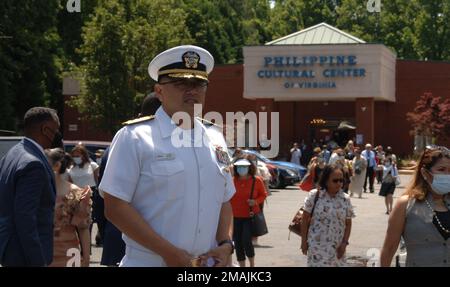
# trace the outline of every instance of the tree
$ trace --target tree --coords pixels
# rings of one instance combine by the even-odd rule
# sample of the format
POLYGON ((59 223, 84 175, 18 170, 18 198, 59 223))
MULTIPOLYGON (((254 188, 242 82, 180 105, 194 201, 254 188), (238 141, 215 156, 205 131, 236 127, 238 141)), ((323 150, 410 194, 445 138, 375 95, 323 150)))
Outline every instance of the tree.
POLYGON ((445 138, 450 136, 450 99, 448 98, 442 101, 441 97, 435 96, 432 93, 428 92, 422 95, 417 102, 413 112, 406 113, 407 120, 412 124, 412 130, 409 132, 413 135, 423 136, 432 138, 432 142, 435 143, 438 138, 445 138))
POLYGON ((420 8, 416 0, 393 0, 391 1, 383 1, 381 16, 381 31, 380 38, 376 40, 396 51, 398 58, 409 59, 418 59, 418 53, 414 47, 415 37, 416 39, 414 24, 416 13, 420 8))
POLYGON ((64 51, 64 64, 66 69, 70 69, 70 63, 77 65, 81 64, 81 55, 75 51, 82 45, 82 29, 86 22, 89 21, 97 5, 98 0, 82 1, 81 11, 76 13, 69 13, 66 8, 67 0, 59 0, 61 8, 58 12, 57 19, 57 27, 58 33, 61 39, 61 46, 64 51))
POLYGON ((415 19, 416 39, 415 37, 414 47, 421 59, 434 60, 450 60, 450 0, 417 0, 420 8, 415 19))
POLYGON ((186 25, 193 39, 193 43, 206 49, 212 54, 217 64, 237 63, 239 56, 239 50, 242 46, 241 35, 241 31, 239 25, 238 15, 230 1, 226 0, 218 0, 214 1, 204 0, 184 0, 182 8, 186 14, 186 25))
POLYGON ((150 92, 153 84, 148 75, 147 68, 150 61, 156 54, 168 48, 191 41, 185 25, 185 13, 177 7, 177 1, 151 0, 135 0, 131 1, 119 0, 100 0, 93 16, 83 29, 83 44, 80 49, 82 64, 78 74, 82 83, 82 94, 77 97, 73 98, 72 104, 94 125, 113 134, 121 127, 120 123, 134 116, 136 109, 141 103, 143 96, 150 92))
MULTIPOLYGON (((367 42, 383 42, 378 40, 382 38, 381 34, 380 17, 379 13, 370 13, 367 9, 366 5, 359 0, 342 0, 341 6, 337 7, 338 18, 336 23, 336 27, 345 31, 352 35, 361 39, 367 42)), ((384 9, 382 13, 388 13, 384 9)))
POLYGON ((1 94, 0 107, 0 129, 17 130, 23 118, 24 113, 32 106, 44 105, 53 107, 61 111, 63 104, 61 92, 61 82, 60 75, 61 67, 60 63, 61 57, 60 40, 55 27, 56 23, 56 16, 60 8, 58 0, 38 1, 16 0, 3 0, 0 6, 0 90, 1 94))
POLYGON ((304 8, 302 13, 302 17, 304 22, 304 26, 307 27, 313 26, 322 22, 325 22, 330 25, 335 26, 337 21, 337 8, 340 4, 341 1, 333 0, 304 0, 304 8))
POLYGON ((290 0, 274 0, 274 6, 271 11, 271 15, 269 25, 269 30, 273 40, 287 35, 298 31, 304 28, 304 24, 303 13, 305 7, 304 1, 290 0))
POLYGON ((270 1, 266 0, 249 0, 247 1, 239 1, 233 6, 240 19, 241 24, 242 38, 242 43, 245 47, 245 45, 260 45, 271 40, 269 28, 267 24, 270 20, 270 1))

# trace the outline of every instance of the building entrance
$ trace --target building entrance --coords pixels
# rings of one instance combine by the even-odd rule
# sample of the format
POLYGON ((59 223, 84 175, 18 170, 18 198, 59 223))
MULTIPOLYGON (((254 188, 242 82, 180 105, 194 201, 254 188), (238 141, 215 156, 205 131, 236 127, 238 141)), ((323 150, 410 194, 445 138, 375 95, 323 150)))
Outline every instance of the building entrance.
POLYGON ((343 118, 335 119, 329 119, 318 118, 310 120, 309 135, 309 139, 311 143, 319 145, 328 144, 333 147, 338 146, 344 147, 350 139, 354 141, 356 136, 355 132, 356 128, 354 123, 354 119, 343 118))

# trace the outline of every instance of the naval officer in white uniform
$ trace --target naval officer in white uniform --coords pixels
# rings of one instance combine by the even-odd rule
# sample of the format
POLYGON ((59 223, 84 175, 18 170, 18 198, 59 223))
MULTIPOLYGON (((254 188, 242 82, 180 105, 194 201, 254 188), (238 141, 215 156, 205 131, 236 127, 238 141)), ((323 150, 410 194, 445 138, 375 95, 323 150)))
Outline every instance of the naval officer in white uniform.
POLYGON ((211 54, 203 48, 187 45, 167 50, 156 56, 149 65, 149 74, 156 82, 154 90, 162 105, 154 116, 146 117, 131 121, 116 134, 111 145, 109 157, 100 188, 105 200, 105 213, 108 219, 122 231, 126 247, 126 253, 121 262, 120 266, 191 266, 199 264, 209 266, 225 266, 234 249, 231 239, 232 209, 229 201, 235 192, 230 170, 226 144, 221 131, 205 124, 194 115, 194 104, 204 104, 208 81, 208 74, 213 70, 214 60, 211 54), (187 135, 194 135, 190 140, 191 145, 175 147, 172 134, 181 127, 187 135), (186 112, 191 120, 191 124, 175 122, 171 117, 177 112, 186 112))

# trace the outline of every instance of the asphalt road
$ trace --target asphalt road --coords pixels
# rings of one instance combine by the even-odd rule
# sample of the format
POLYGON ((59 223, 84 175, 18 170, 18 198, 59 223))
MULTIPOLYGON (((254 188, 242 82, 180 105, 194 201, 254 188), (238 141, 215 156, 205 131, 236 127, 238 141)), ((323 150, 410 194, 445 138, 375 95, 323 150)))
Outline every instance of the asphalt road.
MULTIPOLYGON (((288 226, 294 214, 303 203, 305 198, 308 193, 301 191, 296 186, 291 186, 287 188, 279 190, 272 190, 272 195, 268 197, 267 202, 264 209, 269 231, 268 234, 260 238, 258 244, 261 246, 255 248, 256 254, 256 266, 279 267, 283 266, 290 267, 301 267, 306 266, 306 256, 301 255, 300 246, 300 238, 294 234, 289 235, 288 226)), ((388 217, 385 213, 384 198, 377 195, 381 185, 375 184, 375 193, 364 193, 362 199, 353 197, 351 200, 355 210, 356 216, 353 220, 353 226, 347 250, 347 256, 349 265, 353 266, 372 265, 376 265, 378 256, 382 246, 387 226, 388 217)), ((102 249, 103 248, 92 246, 91 266, 99 266, 102 249)), ((396 189, 394 196, 394 200, 405 191, 405 186, 412 177, 409 175, 401 175, 401 184, 396 189)), ((97 233, 95 224, 93 230, 93 236, 97 233)), ((235 256, 232 261, 236 261, 235 256)))

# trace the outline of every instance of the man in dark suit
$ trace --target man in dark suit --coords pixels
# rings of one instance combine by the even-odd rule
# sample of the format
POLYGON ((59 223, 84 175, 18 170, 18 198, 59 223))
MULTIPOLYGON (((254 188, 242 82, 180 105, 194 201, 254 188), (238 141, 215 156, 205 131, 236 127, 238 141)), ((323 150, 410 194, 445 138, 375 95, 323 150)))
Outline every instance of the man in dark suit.
POLYGON ((53 227, 56 190, 53 171, 44 153, 45 148, 62 147, 62 137, 59 131, 60 124, 56 112, 52 109, 41 107, 34 107, 26 112, 24 119, 25 138, 11 149, 0 161, 0 264, 4 266, 47 266, 52 262, 53 252, 53 227))

